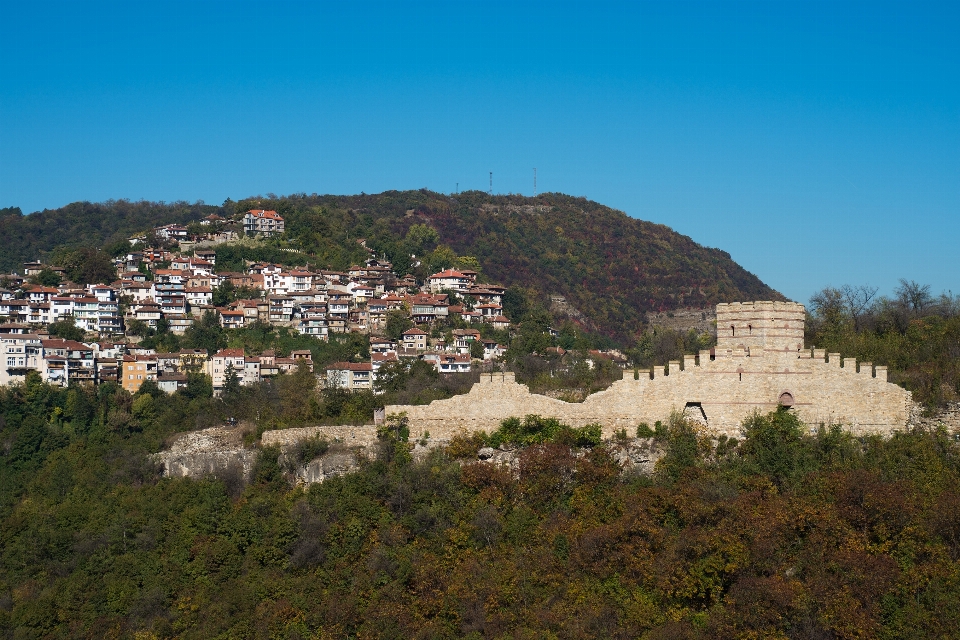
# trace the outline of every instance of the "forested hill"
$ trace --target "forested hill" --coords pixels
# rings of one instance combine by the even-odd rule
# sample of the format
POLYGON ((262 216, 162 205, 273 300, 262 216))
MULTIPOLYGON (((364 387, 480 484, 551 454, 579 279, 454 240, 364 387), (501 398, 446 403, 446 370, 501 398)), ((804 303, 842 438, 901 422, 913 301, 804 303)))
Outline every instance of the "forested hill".
POLYGON ((635 334, 640 328, 645 312, 689 307, 700 308, 721 302, 785 298, 739 265, 723 250, 707 248, 665 226, 637 219, 586 199, 551 193, 534 199, 512 196, 490 198, 475 191, 458 198, 456 203, 423 214, 456 252, 477 256, 488 276, 507 285, 533 286, 544 294, 559 294, 589 317, 606 335, 635 334))
POLYGON ((20 269, 22 262, 48 258, 50 252, 59 247, 106 247, 112 244, 128 246, 127 237, 166 224, 185 224, 222 211, 221 207, 200 204, 138 202, 120 200, 101 203, 76 202, 57 209, 45 210, 22 216, 19 208, 0 209, 0 272, 5 273, 20 269))
MULTIPOLYGON (((586 199, 551 193, 531 198, 516 195, 492 196, 477 190, 450 196, 425 190, 349 196, 294 195, 285 197, 256 197, 215 207, 202 205, 111 202, 98 204, 80 203, 27 216, 9 215, 0 218, 0 267, 7 271, 27 259, 36 259, 60 244, 100 246, 159 224, 196 220, 213 212, 229 217, 253 207, 277 210, 287 221, 287 234, 281 245, 304 253, 286 253, 287 258, 325 268, 345 269, 367 255, 357 241, 365 238, 367 246, 390 259, 401 274, 451 266, 478 267, 484 280, 521 288, 547 306, 551 295, 560 295, 586 316, 589 326, 611 337, 628 337, 640 331, 647 311, 710 306, 719 302, 760 299, 783 300, 783 296, 735 263, 725 251, 707 248, 665 226, 643 221, 586 199)), ((246 251, 244 258, 269 259, 246 251)))

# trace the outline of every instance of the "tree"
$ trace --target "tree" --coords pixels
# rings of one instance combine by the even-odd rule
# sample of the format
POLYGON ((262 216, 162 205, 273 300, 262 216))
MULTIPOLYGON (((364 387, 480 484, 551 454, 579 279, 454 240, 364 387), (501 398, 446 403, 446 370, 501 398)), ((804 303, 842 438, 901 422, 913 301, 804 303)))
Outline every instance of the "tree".
POLYGON ((66 269, 66 275, 70 280, 79 284, 92 284, 113 282, 116 278, 116 271, 110 258, 106 253, 97 249, 86 247, 67 253, 60 261, 62 266, 66 269))
POLYGON ((227 342, 226 333, 220 325, 216 312, 206 311, 203 316, 186 330, 184 334, 184 341, 190 348, 199 349, 206 349, 209 354, 213 354, 226 346, 227 342))
POLYGON ((37 283, 43 286, 58 286, 61 282, 61 278, 58 273, 48 268, 43 268, 36 277, 37 283))
POLYGON ((48 326, 48 330, 51 335, 68 340, 80 341, 84 338, 85 332, 75 324, 72 317, 68 317, 53 323, 48 326))
POLYGON ((230 398, 236 397, 240 391, 240 381, 234 366, 228 366, 224 380, 223 391, 224 396, 230 398))
POLYGON ((137 319, 133 319, 127 323, 127 333, 141 337, 145 337, 151 334, 151 329, 144 321, 137 319))
POLYGON ((931 288, 930 285, 921 285, 913 280, 899 279, 900 285, 895 291, 900 302, 915 314, 920 314, 933 303, 933 298, 930 292, 931 288))
POLYGON ((812 462, 811 452, 805 445, 803 435, 803 426, 796 414, 787 408, 781 407, 775 411, 764 415, 757 413, 743 421, 742 430, 744 441, 740 446, 739 453, 751 468, 769 476, 778 487, 782 488, 788 483, 798 478, 807 470, 812 462))
POLYGON ((483 359, 484 355, 484 346, 481 340, 473 340, 470 344, 470 354, 472 358, 479 359, 483 359))
POLYGON ((222 283, 213 289, 212 296, 212 304, 216 307, 222 307, 236 300, 235 291, 235 286, 229 279, 224 279, 222 283))
POLYGON ((403 361, 388 362, 382 365, 376 373, 374 385, 375 389, 378 393, 397 392, 401 390, 405 387, 409 377, 407 365, 403 361))
POLYGON ((840 296, 848 312, 854 323, 854 327, 856 331, 860 330, 864 314, 871 308, 871 303, 878 292, 878 288, 867 285, 852 286, 850 285, 844 285, 839 289, 840 296))
POLYGON ((415 325, 404 310, 392 310, 387 313, 387 317, 385 325, 385 332, 387 337, 394 341, 398 341, 402 336, 403 332, 415 325))
POLYGON ((404 239, 404 243, 408 252, 419 257, 432 250, 437 244, 439 240, 439 235, 435 228, 422 224, 414 224, 409 229, 404 239))
POLYGON ((205 398, 212 397, 212 381, 209 375, 201 373, 196 373, 192 372, 187 374, 187 386, 177 391, 182 395, 190 399, 205 398))

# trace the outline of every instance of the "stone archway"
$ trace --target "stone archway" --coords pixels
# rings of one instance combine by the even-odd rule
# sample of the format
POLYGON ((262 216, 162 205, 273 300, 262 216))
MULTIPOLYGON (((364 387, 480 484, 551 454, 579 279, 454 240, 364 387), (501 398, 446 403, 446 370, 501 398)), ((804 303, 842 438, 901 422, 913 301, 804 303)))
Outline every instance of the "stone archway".
POLYGON ((789 391, 783 391, 778 398, 778 405, 782 406, 786 408, 792 408, 795 402, 793 394, 789 391))

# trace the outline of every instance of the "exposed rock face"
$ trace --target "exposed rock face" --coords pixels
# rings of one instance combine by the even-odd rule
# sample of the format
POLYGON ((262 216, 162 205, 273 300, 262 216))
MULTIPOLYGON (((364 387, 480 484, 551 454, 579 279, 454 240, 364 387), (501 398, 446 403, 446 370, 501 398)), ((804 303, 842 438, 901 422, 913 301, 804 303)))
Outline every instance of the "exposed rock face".
MULTIPOLYGON (((648 475, 653 473, 657 461, 665 453, 658 446, 653 438, 629 438, 609 440, 605 443, 614 458, 620 465, 624 473, 639 473, 648 475)), ((484 447, 479 450, 477 456, 477 461, 509 467, 513 473, 519 473, 519 458, 524 448, 515 448, 502 444, 499 448, 484 447)), ((578 457, 586 454, 583 450, 575 452, 578 457)))
POLYGON ((187 477, 198 478, 206 475, 226 473, 239 473, 245 481, 249 481, 258 454, 258 450, 245 448, 243 444, 243 431, 238 428, 215 427, 204 430, 182 434, 176 439, 168 450, 155 454, 155 458, 163 465, 165 475, 172 477, 187 477))
POLYGON ((645 316, 650 327, 661 327, 671 329, 683 333, 693 329, 700 333, 704 333, 716 336, 717 331, 716 322, 716 311, 712 308, 707 309, 680 309, 668 312, 650 312, 645 316))
POLYGON ((349 450, 341 450, 329 452, 309 462, 295 471, 294 475, 298 483, 309 484, 321 482, 332 477, 341 476, 354 471, 358 468, 357 452, 349 450))
POLYGON ((625 473, 637 473, 647 475, 653 474, 657 461, 663 456, 664 451, 658 447, 656 441, 652 438, 631 438, 624 440, 614 440, 609 443, 612 455, 621 466, 625 473))
POLYGON ((930 428, 937 428, 942 427, 951 432, 960 432, 960 403, 948 403, 946 407, 938 411, 931 416, 925 415, 922 406, 918 405, 913 405, 910 416, 909 425, 914 426, 930 428))

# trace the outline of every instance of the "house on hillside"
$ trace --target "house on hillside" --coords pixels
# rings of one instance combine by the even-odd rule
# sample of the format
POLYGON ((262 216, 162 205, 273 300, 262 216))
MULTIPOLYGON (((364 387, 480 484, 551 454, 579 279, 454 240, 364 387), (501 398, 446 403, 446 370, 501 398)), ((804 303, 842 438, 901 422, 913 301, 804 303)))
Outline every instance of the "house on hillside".
POLYGON ((409 350, 413 350, 422 352, 426 350, 426 345, 428 334, 419 328, 413 327, 403 332, 401 339, 403 348, 409 350))
POLYGON ((370 362, 359 363, 337 362, 326 367, 326 384, 328 388, 341 388, 350 390, 367 389, 372 388, 373 368, 370 362))
POLYGON ((244 227, 244 232, 248 235, 257 235, 272 236, 284 233, 284 219, 275 211, 269 210, 249 210, 243 219, 244 227))
POLYGON ((444 290, 456 291, 465 294, 472 285, 476 277, 475 272, 465 273, 452 269, 448 269, 432 275, 428 279, 428 285, 431 292, 438 293, 444 290))

